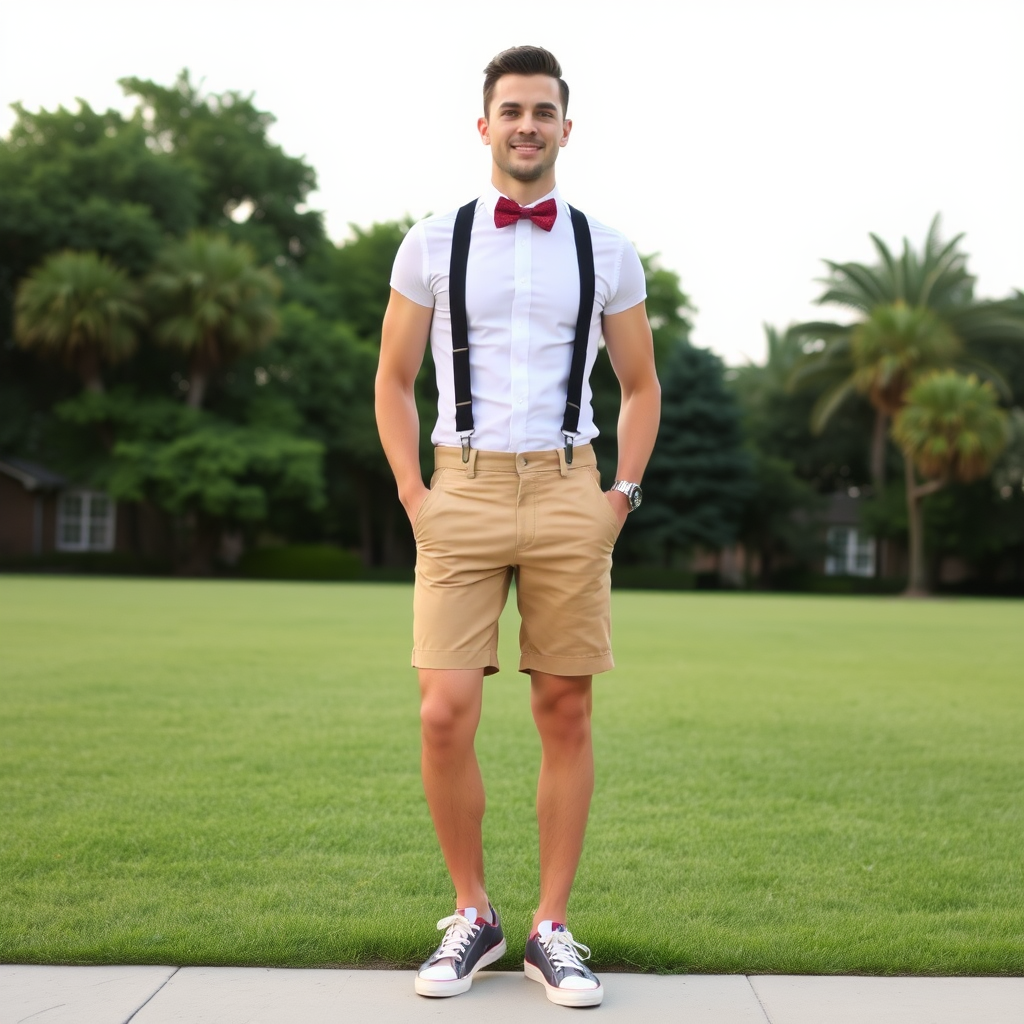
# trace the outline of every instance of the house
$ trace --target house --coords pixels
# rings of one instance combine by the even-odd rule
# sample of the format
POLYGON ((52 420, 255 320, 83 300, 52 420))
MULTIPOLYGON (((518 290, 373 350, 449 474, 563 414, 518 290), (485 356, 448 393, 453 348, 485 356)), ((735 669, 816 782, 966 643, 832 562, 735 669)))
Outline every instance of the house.
POLYGON ((140 530, 140 521, 153 518, 140 513, 140 506, 119 504, 102 492, 75 484, 62 475, 34 462, 4 455, 0 460, 0 560, 21 562, 56 553, 99 553, 139 551, 139 535, 153 534, 153 529, 140 530))
POLYGON ((856 488, 852 488, 847 492, 839 492, 829 495, 822 517, 827 551, 822 568, 826 576, 857 576, 870 578, 876 575, 878 550, 875 538, 869 535, 860 524, 859 504, 861 499, 856 488))
POLYGON ((860 509, 862 498, 858 488, 852 486, 848 491, 830 494, 822 516, 827 553, 819 570, 830 576, 850 576, 900 579, 906 576, 908 568, 908 557, 904 543, 889 538, 877 539, 868 534, 861 522, 860 509))

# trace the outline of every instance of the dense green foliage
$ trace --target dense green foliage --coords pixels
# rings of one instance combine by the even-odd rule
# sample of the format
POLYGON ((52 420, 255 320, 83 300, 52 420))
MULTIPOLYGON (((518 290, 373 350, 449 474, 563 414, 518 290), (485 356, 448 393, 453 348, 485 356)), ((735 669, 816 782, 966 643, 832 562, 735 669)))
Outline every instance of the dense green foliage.
MULTIPOLYGON (((928 409, 913 409, 923 379, 946 382, 932 385, 932 397, 943 391, 947 425, 932 441, 941 446, 949 440, 949 430, 971 416, 976 390, 962 374, 973 369, 994 382, 1005 402, 1024 402, 1024 393, 1015 395, 999 363, 1016 372, 1024 354, 1024 305, 1020 294, 1003 302, 976 299, 960 235, 943 243, 936 215, 920 253, 904 238, 902 255, 897 258, 879 237, 871 235, 878 259, 874 265, 826 261, 830 271, 818 303, 843 307, 858 317, 851 323, 817 322, 795 326, 791 332, 815 343, 792 371, 791 383, 818 391, 810 423, 819 432, 852 394, 864 395, 874 410, 875 422, 871 442, 871 482, 875 505, 870 516, 878 522, 885 507, 887 435, 891 433, 903 455, 910 556, 908 593, 925 593, 928 587, 918 501, 945 486, 946 478, 967 481, 989 474, 1006 438, 1000 427, 1001 443, 990 447, 994 455, 978 460, 980 471, 943 473, 943 479, 918 487, 912 464, 928 446, 920 437, 910 445, 906 425, 928 419, 928 409), (997 363, 985 362, 984 354, 996 355, 997 363)), ((1012 500, 1019 505, 1022 494, 1018 488, 991 490, 992 502, 1012 500)))
MULTIPOLYGON (((411 221, 351 227, 351 237, 339 245, 325 238, 321 214, 306 205, 317 184, 314 169, 271 142, 272 116, 242 92, 205 93, 185 71, 170 86, 132 77, 120 83, 137 105, 129 116, 88 106, 33 112, 17 106, 14 128, 0 143, 0 454, 25 457, 124 500, 140 498, 163 520, 162 536, 176 538, 173 552, 136 551, 137 562, 174 560, 181 571, 214 568, 217 531, 231 530, 249 548, 265 542, 326 544, 357 553, 365 566, 409 566, 415 553, 411 533, 379 444, 372 412, 373 380, 392 259, 411 221)), ((625 568, 661 567, 688 579, 694 554, 742 543, 748 581, 776 587, 820 566, 829 494, 861 495, 864 529, 902 544, 909 534, 898 448, 888 430, 921 372, 946 367, 992 380, 1003 409, 1019 408, 1024 395, 1024 292, 996 302, 976 297, 961 236, 943 242, 936 218, 920 251, 905 240, 899 255, 874 235, 875 263, 828 261, 820 303, 844 309, 853 319, 800 324, 783 332, 767 327, 767 361, 730 370, 689 342, 694 306, 674 272, 643 256, 657 363, 664 382, 664 419, 636 529, 624 535, 616 556, 625 568)), ((1024 584, 1024 418, 1012 415, 1009 443, 992 467, 991 482, 955 483, 923 501, 923 537, 932 561, 959 554, 979 585, 1024 584)), ((608 485, 616 465, 619 385, 603 350, 591 376, 599 462, 608 485)), ((418 380, 423 471, 428 477, 436 390, 429 352, 418 380)))
POLYGON ((649 494, 633 518, 644 545, 666 565, 671 567, 675 553, 687 553, 697 546, 718 550, 735 540, 745 502, 752 492, 749 458, 745 452, 739 410, 726 388, 721 360, 709 352, 681 342, 672 351, 662 371, 663 412, 658 441, 644 480, 649 494))
MULTIPOLYGON (((6 962, 318 965, 417 964, 436 942, 435 923, 453 899, 422 795, 418 761, 418 698, 414 674, 395 654, 408 649, 410 590, 405 586, 6 578, 0 587, 5 669, 0 675, 0 814, 4 822, 0 856, 0 957, 6 962)), ((574 932, 594 948, 596 967, 721 973, 1019 974, 1021 902, 1022 636, 1015 604, 620 593, 614 597, 617 669, 595 687, 596 794, 570 913, 574 932)), ((512 970, 536 902, 535 767, 538 753, 526 679, 514 671, 517 628, 510 615, 503 624, 501 675, 488 685, 478 748, 489 795, 485 826, 490 890, 506 921, 512 970)))

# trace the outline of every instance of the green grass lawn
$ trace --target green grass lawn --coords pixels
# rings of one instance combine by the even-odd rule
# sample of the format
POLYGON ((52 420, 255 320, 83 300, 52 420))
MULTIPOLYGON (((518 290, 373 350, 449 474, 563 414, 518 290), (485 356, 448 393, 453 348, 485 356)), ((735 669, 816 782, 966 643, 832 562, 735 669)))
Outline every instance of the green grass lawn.
MULTIPOLYGON (((411 591, 405 586, 29 578, 0 576, 0 962, 320 965, 418 962, 435 946, 435 920, 450 912, 452 897, 419 786, 416 683, 408 664, 411 591)), ((614 605, 617 669, 596 683, 597 792, 569 924, 592 947, 596 966, 694 972, 1020 974, 1024 971, 1024 609, 1021 603, 616 592, 614 605)), ((536 838, 532 806, 539 750, 528 712, 528 682, 515 671, 512 619, 503 631, 503 673, 488 679, 479 749, 489 797, 486 831, 489 886, 509 935, 508 968, 518 963, 536 894, 536 838)))

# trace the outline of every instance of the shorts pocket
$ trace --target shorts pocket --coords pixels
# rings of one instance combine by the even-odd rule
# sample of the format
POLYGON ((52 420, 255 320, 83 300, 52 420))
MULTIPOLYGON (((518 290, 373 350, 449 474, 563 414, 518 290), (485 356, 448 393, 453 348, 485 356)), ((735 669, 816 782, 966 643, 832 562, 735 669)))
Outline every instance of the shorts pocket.
POLYGON ((413 525, 413 531, 415 535, 425 518, 437 502, 442 490, 441 484, 445 470, 437 468, 431 478, 429 491, 418 509, 413 525))
POLYGON ((599 471, 595 468, 587 468, 587 474, 593 484, 592 489, 596 495, 605 518, 613 525, 616 536, 621 528, 616 512, 608 500, 602 488, 599 471))

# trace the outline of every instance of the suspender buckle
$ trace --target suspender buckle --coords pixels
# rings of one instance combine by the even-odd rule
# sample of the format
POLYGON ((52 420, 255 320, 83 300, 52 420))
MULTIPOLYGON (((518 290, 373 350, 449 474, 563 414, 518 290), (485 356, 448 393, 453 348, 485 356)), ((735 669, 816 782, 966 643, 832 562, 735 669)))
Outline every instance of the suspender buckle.
POLYGON ((574 440, 573 436, 565 432, 563 435, 565 442, 565 460, 568 465, 571 465, 573 460, 573 446, 574 440))
POLYGON ((470 458, 470 434, 468 433, 461 436, 462 461, 465 464, 469 462, 470 458))

